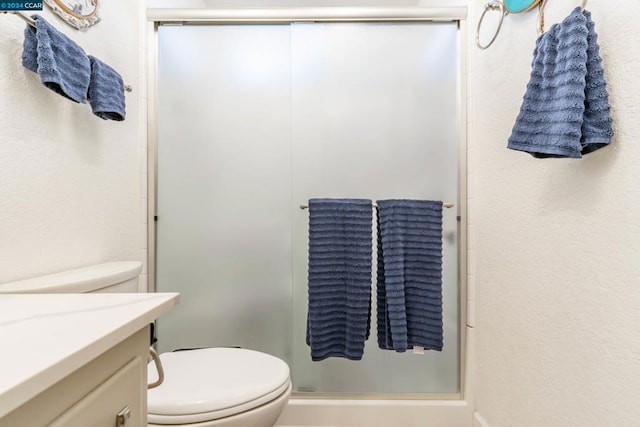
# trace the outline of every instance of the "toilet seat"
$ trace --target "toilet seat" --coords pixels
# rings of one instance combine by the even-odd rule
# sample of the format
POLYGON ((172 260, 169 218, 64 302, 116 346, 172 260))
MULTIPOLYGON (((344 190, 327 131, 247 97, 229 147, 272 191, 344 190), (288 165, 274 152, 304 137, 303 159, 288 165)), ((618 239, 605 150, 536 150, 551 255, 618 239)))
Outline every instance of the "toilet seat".
MULTIPOLYGON (((160 354, 165 373, 165 379, 162 385, 148 391, 148 422, 154 424, 184 424, 210 421, 238 414, 269 403, 288 391, 290 386, 289 368, 285 362, 273 356, 252 350, 232 348, 209 348, 160 354)), ((149 382, 153 381, 156 369, 149 365, 149 382)))

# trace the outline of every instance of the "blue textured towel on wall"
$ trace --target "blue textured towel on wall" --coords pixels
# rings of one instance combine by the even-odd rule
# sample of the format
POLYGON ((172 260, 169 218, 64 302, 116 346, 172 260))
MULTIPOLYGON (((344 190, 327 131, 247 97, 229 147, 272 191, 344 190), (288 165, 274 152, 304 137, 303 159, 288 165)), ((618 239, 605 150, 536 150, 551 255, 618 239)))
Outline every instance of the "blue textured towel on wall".
POLYGON ((381 349, 390 349, 402 352, 415 346, 419 346, 433 350, 442 350, 443 342, 442 298, 442 201, 409 200, 378 200, 378 235, 377 308, 378 344, 381 349))
POLYGON ((90 61, 83 49, 48 23, 45 19, 38 15, 32 15, 35 21, 36 29, 29 25, 25 28, 22 59, 23 66, 39 75, 42 83, 47 87, 59 94, 78 103, 86 103, 90 77, 90 61))
POLYGON ((521 108, 508 142, 508 148, 528 152, 537 158, 558 157, 579 158, 609 144, 613 135, 612 122, 602 64, 593 21, 589 12, 578 7, 562 22, 554 25, 537 39, 533 57, 531 77, 526 90, 521 108))
POLYGON ((125 119, 125 107, 124 84, 122 77, 111 67, 93 56, 89 55, 91 66, 90 84, 88 90, 88 98, 94 114, 103 119, 110 120, 121 121, 125 119))
POLYGON ((310 346, 312 361, 319 361, 331 357, 341 357, 353 360, 361 360, 365 342, 369 335, 371 299, 372 247, 372 201, 361 199, 310 199, 309 204, 309 242, 308 295, 309 299, 306 342, 310 346))

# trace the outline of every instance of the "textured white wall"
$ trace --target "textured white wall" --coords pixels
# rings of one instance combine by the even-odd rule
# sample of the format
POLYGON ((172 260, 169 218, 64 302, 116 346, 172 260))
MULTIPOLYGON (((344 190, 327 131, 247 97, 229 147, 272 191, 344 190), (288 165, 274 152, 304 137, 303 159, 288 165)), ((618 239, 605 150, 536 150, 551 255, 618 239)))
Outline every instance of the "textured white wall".
MULTIPOLYGON (((505 149, 525 89, 535 37, 535 13, 507 16, 502 32, 493 46, 484 52, 470 46, 470 127, 469 131, 470 267, 475 305, 477 409, 491 427, 640 426, 640 323, 638 319, 640 308, 640 150, 637 143, 640 138, 640 36, 637 29, 640 3, 635 0, 612 2, 590 0, 588 6, 596 23, 614 117, 616 134, 613 145, 578 160, 554 159, 535 159, 526 154, 505 149)), ((555 0, 548 3, 546 17, 547 26, 562 19, 580 2, 576 0, 555 0)), ((470 25, 474 30, 484 2, 479 0, 470 3, 470 25)))
POLYGON ((104 261, 140 259, 141 171, 138 103, 139 61, 139 23, 141 8, 132 6, 129 0, 113 0, 100 3, 101 22, 84 34, 70 27, 47 9, 42 12, 49 22, 69 36, 91 54, 111 65, 122 74, 125 82, 134 86, 134 92, 127 95, 127 119, 123 122, 104 121, 93 115, 88 104, 80 105, 62 98, 42 85, 38 76, 22 67, 21 60, 24 22, 12 15, 0 15, 0 283, 16 279, 104 261))

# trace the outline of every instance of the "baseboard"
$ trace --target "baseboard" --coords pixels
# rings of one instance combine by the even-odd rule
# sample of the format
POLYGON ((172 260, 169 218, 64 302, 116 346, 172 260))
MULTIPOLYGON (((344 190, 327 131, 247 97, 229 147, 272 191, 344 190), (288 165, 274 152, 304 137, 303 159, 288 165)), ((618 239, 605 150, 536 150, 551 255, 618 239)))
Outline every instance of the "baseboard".
POLYGON ((476 411, 473 415, 473 427, 490 427, 490 426, 486 420, 476 411))
POLYGON ((472 412, 467 402, 459 400, 454 401, 420 400, 335 400, 313 399, 291 399, 279 420, 276 426, 283 427, 314 427, 321 426, 344 427, 387 427, 392 426, 415 427, 469 427, 472 412))

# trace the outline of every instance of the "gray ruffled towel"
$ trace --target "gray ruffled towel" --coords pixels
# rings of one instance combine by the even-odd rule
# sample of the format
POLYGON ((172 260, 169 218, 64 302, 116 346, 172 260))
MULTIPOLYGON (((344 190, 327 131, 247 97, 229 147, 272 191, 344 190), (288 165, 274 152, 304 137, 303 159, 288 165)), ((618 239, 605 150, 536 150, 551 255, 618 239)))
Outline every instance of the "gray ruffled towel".
POLYGON ((534 52, 531 75, 520 111, 508 142, 508 148, 528 152, 537 158, 558 157, 579 158, 610 143, 613 135, 612 120, 597 38, 590 12, 577 7, 563 22, 554 25, 538 38, 534 52))
POLYGON ((341 357, 353 360, 359 360, 363 357, 364 344, 369 335, 371 299, 372 251, 372 201, 363 199, 310 199, 309 206, 308 314, 306 343, 310 346, 312 361, 320 361, 330 357, 341 357))
POLYGON ((403 352, 417 345, 431 350, 442 350, 443 343, 442 294, 442 201, 412 200, 378 200, 378 257, 377 280, 377 312, 378 344, 380 348, 403 352))
POLYGON ((59 94, 73 101, 80 103, 86 102, 90 79, 91 69, 89 59, 83 49, 48 23, 44 18, 38 15, 33 15, 35 22, 35 28, 29 25, 25 28, 22 59, 23 66, 39 75, 42 83, 47 87, 59 94))
POLYGON ((91 74, 88 92, 88 98, 94 114, 103 119, 110 120, 121 121, 125 119, 125 107, 124 84, 122 77, 111 67, 93 56, 89 56, 91 67, 91 74))

